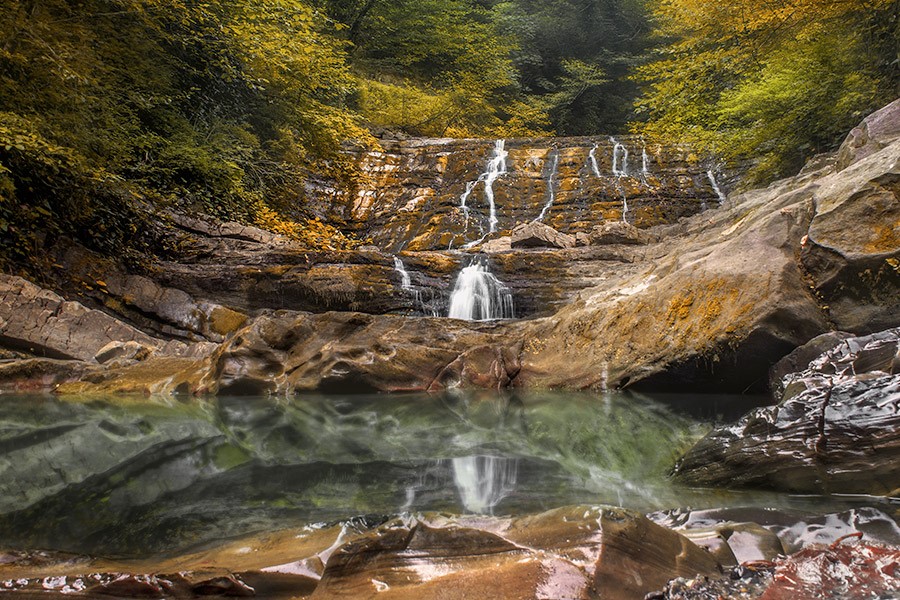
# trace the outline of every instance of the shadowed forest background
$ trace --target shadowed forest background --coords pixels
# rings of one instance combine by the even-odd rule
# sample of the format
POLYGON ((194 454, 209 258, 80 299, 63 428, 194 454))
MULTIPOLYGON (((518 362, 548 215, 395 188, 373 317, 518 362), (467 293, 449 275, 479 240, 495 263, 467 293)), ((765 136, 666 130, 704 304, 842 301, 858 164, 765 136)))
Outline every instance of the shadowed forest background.
POLYGON ((900 90, 900 8, 895 1, 791 0, 777 3, 760 0, 275 0, 216 2, 166 0, 1 0, 0 41, 0 269, 11 272, 46 272, 42 250, 64 235, 95 250, 137 262, 145 252, 165 253, 165 240, 156 233, 156 221, 168 206, 264 227, 319 248, 348 248, 361 243, 304 207, 304 183, 314 176, 352 182, 355 168, 339 153, 343 143, 376 146, 378 136, 505 137, 547 135, 597 135, 629 131, 653 140, 687 143, 746 172, 745 183, 763 183, 798 170, 813 155, 835 149, 842 135, 868 113, 894 99, 900 90))

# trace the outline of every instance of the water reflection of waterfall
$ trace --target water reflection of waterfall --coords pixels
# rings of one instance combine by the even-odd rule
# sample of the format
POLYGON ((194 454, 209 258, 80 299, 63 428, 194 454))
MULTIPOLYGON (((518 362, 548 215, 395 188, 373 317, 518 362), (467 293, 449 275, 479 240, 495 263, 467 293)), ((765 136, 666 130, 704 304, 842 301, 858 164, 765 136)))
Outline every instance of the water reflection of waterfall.
POLYGON ((468 243, 463 247, 471 247, 483 241, 486 236, 497 231, 498 219, 494 195, 493 184, 500 175, 506 174, 507 170, 506 160, 508 153, 505 149, 505 141, 501 139, 496 141, 485 171, 473 182, 468 183, 465 191, 460 197, 460 206, 464 214, 464 232, 468 230, 469 211, 468 200, 478 183, 483 181, 485 189, 484 193, 489 209, 488 230, 477 240, 468 243))
POLYGON ((492 513, 495 506, 503 499, 515 490, 518 473, 518 459, 485 455, 452 458, 452 465, 454 481, 465 509, 475 513, 492 513))
POLYGON ((511 291, 494 275, 490 271, 487 263, 482 257, 476 257, 471 264, 462 269, 457 279, 450 297, 450 303, 448 316, 452 318, 475 321, 514 318, 514 309, 511 291))

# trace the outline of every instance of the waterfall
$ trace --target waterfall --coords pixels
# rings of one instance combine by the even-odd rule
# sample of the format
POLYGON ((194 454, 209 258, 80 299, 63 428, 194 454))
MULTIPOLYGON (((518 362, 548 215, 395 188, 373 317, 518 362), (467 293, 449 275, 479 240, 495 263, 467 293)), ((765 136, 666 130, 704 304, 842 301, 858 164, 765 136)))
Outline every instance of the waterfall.
POLYGON ((628 152, 627 148, 612 137, 610 137, 610 141, 613 145, 612 162, 612 167, 613 175, 617 177, 624 177, 628 176, 628 152), (621 151, 622 157, 621 168, 619 168, 619 155, 621 151))
POLYGON ((649 169, 649 161, 648 156, 646 151, 646 147, 642 147, 642 174, 645 179, 650 174, 649 169))
POLYGON ((399 257, 395 256, 393 258, 395 271, 400 275, 401 281, 401 289, 408 291, 412 291, 411 279, 409 274, 406 270, 402 261, 399 257))
POLYGON ((477 181, 467 183, 465 192, 460 197, 460 207, 462 208, 464 216, 464 233, 467 231, 469 218, 469 209, 467 205, 468 199, 477 183, 477 181))
POLYGON ((506 159, 509 153, 505 149, 505 140, 500 139, 495 142, 493 151, 485 170, 475 181, 467 183, 466 190, 460 197, 460 206, 464 214, 464 231, 468 229, 469 211, 467 204, 469 197, 479 182, 483 182, 485 189, 484 194, 489 206, 489 230, 479 239, 465 244, 463 248, 469 248, 481 242, 489 234, 497 231, 498 220, 494 195, 493 184, 499 176, 507 173, 506 159))
POLYGON ((462 269, 457 279, 450 297, 450 303, 448 317, 458 319, 479 321, 510 318, 514 318, 514 309, 511 291, 491 273, 485 261, 477 257, 471 264, 462 269))
POLYGON ((506 158, 509 154, 504 150, 505 140, 497 140, 494 147, 493 158, 489 161, 487 170, 485 174, 485 196, 489 205, 489 233, 494 233, 497 229, 498 219, 496 215, 496 207, 494 199, 493 182, 501 175, 507 172, 506 158))
POLYGON ((707 171, 707 176, 714 192, 715 192, 718 198, 719 203, 721 204, 725 202, 727 198, 720 188, 715 177, 714 173, 712 169, 707 171))
POLYGON ((422 313, 422 314, 435 317, 439 316, 438 312, 434 306, 435 305, 433 292, 430 294, 431 298, 428 303, 424 297, 421 289, 412 285, 410 275, 402 261, 398 256, 393 256, 394 270, 399 274, 401 282, 401 290, 412 294, 414 301, 414 308, 422 313))
POLYGON ((601 177, 600 171, 596 157, 596 151, 600 143, 595 143, 589 152, 589 156, 593 173, 595 177, 601 177))
POLYGON ((455 483, 465 509, 475 513, 492 513, 494 507, 515 489, 518 472, 518 459, 479 455, 451 459, 455 483))
POLYGON ((548 199, 541 211, 539 215, 535 220, 538 221, 542 221, 547 212, 555 201, 555 180, 558 172, 559 154, 558 149, 554 149, 551 170, 548 179, 548 199))
POLYGON ((621 178, 628 176, 627 171, 628 151, 626 147, 610 136, 610 141, 613 145, 612 158, 612 168, 613 174, 616 178, 616 187, 622 193, 623 207, 622 220, 627 224, 627 218, 628 208, 626 192, 621 182, 621 178), (621 150, 622 158, 621 168, 619 168, 619 156, 621 150))

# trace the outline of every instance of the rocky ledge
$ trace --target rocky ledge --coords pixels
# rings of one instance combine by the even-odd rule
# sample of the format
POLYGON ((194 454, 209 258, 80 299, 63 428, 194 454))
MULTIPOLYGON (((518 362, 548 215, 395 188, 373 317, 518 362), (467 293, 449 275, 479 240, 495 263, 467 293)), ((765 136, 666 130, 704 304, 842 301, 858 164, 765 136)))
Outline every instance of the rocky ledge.
POLYGON ((900 492, 900 329, 894 329, 863 337, 827 333, 794 352, 774 369, 776 373, 818 351, 803 370, 783 375, 774 390, 782 393, 777 405, 751 411, 736 424, 716 429, 705 437, 682 458, 675 470, 677 479, 692 485, 719 487, 767 487, 794 492, 819 493, 854 493, 897 496, 900 492), (822 352, 822 346, 834 345, 822 352))

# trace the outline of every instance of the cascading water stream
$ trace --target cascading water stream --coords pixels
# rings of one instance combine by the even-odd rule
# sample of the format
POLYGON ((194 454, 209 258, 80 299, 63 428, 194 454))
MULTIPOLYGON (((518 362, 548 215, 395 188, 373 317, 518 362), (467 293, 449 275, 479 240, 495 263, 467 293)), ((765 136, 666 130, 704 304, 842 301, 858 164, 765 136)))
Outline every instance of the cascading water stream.
POLYGON ((466 190, 460 197, 460 206, 464 214, 464 232, 468 230, 469 210, 467 203, 470 196, 479 182, 484 182, 484 193, 489 209, 488 231, 483 233, 482 237, 466 244, 462 247, 467 248, 472 247, 483 241, 486 236, 497 231, 498 220, 493 187, 494 183, 499 176, 507 173, 506 159, 509 153, 505 150, 505 140, 500 139, 495 142, 493 152, 485 171, 473 182, 467 183, 466 190))
POLYGON ((402 261, 399 257, 393 256, 394 268, 400 277, 402 290, 412 294, 414 302, 414 308, 426 315, 433 316, 439 316, 437 311, 434 307, 434 297, 432 292, 430 301, 426 303, 421 289, 412 285, 410 275, 402 261))
POLYGON ((595 177, 601 177, 601 173, 599 167, 596 157, 596 151, 600 143, 595 143, 591 149, 589 153, 589 157, 591 165, 592 170, 595 177))
POLYGON ((411 279, 409 274, 406 270, 402 260, 398 257, 394 255, 393 259, 395 271, 400 275, 401 281, 401 289, 408 291, 412 291, 411 279))
POLYGON ((627 196, 624 188, 622 185, 621 179, 628 176, 628 152, 627 148, 610 136, 610 141, 613 145, 612 156, 612 170, 613 174, 616 178, 616 183, 617 189, 622 193, 623 207, 622 220, 627 224, 627 217, 628 209, 627 196), (620 169, 619 156, 621 150, 622 158, 621 167, 620 169))
POLYGON ((719 204, 721 204, 725 202, 727 198, 726 196, 720 188, 714 174, 713 170, 709 169, 707 172, 707 176, 713 190, 716 194, 718 198, 719 204))
POLYGON ((650 175, 649 166, 649 159, 648 155, 646 151, 646 147, 642 147, 642 175, 645 179, 650 175))
POLYGON ((558 172, 559 154, 559 150, 555 149, 552 152, 552 158, 551 169, 548 178, 548 199, 535 221, 542 221, 542 220, 555 201, 556 185, 556 177, 558 172))
POLYGON ((518 475, 518 460, 514 458, 478 455, 451 459, 454 481, 465 509, 472 512, 482 514, 492 514, 495 506, 515 489, 518 475))
POLYGON ((613 145, 612 162, 612 169, 614 177, 624 177, 628 176, 628 150, 624 145, 618 142, 612 137, 610 137, 610 141, 613 145), (622 157, 621 167, 620 169, 619 156, 621 151, 622 157))
POLYGON ((514 318, 514 309, 511 291, 491 273, 485 261, 477 257, 471 264, 462 269, 457 279, 450 297, 450 303, 448 317, 452 318, 475 321, 479 321, 514 318))

